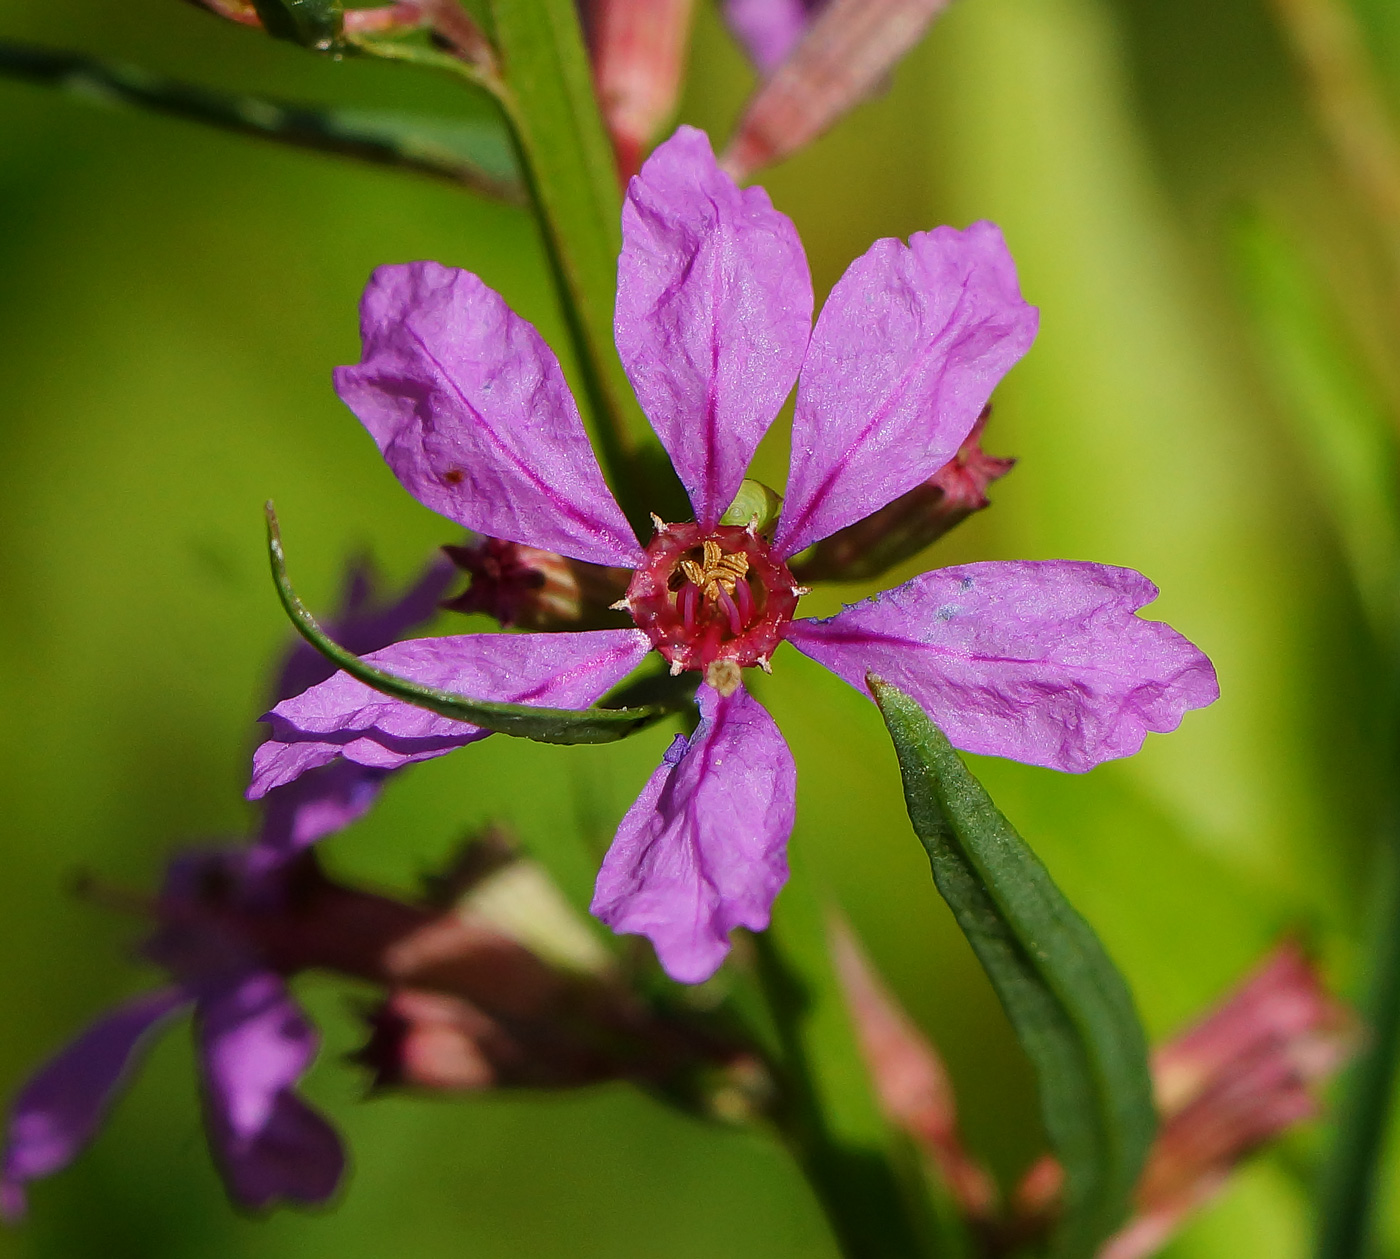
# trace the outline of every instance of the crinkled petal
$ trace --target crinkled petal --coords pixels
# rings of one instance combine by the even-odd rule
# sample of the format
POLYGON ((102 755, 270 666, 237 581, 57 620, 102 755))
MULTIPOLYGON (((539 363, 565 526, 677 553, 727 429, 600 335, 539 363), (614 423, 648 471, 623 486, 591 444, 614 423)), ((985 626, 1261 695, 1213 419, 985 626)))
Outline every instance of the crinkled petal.
POLYGON ((255 971, 232 986, 208 994, 199 1002, 197 1023, 204 1082, 206 1119, 212 1146, 231 1196, 247 1208, 264 1209, 281 1200, 309 1203, 322 1202, 333 1193, 344 1170, 344 1152, 331 1126, 292 1091, 315 1057, 319 1038, 290 996, 282 979, 271 972, 255 971))
POLYGON ((1132 570, 1079 561, 979 563, 933 571, 824 620, 795 621, 788 627, 788 641, 866 694, 866 672, 872 672, 914 697, 959 749, 1075 772, 1137 752, 1149 731, 1175 730, 1186 711, 1207 705, 1219 697, 1215 671, 1206 656, 1171 627, 1133 615, 1159 593, 1153 583, 1132 570))
MULTIPOLYGON (((492 633, 409 640, 363 657, 367 661, 406 679, 478 699, 580 709, 594 702, 640 663, 652 645, 644 633, 634 629, 530 634, 492 633)), ((487 736, 491 732, 386 696, 341 672, 293 699, 283 701, 261 719, 271 724, 273 736, 256 750, 249 798, 255 799, 340 756, 368 768, 386 770, 428 759, 487 736)))
POLYGON ((805 31, 813 13, 821 4, 821 0, 724 0, 724 16, 727 24, 745 48, 758 70, 765 75, 771 73, 787 56, 805 31))
POLYGON ((25 1214, 25 1184, 49 1175, 68 1165, 94 1136, 112 1102, 156 1026, 189 999, 180 988, 169 988, 145 995, 122 1006, 95 1023, 41 1067, 23 1087, 11 1108, 0 1185, 0 1214, 13 1222, 25 1214))
POLYGON ((775 538, 775 551, 784 558, 881 508, 934 474, 956 454, 999 380, 1028 349, 1037 329, 1038 312, 1021 299, 1014 265, 998 227, 979 221, 962 232, 946 226, 912 236, 907 247, 896 239, 881 239, 850 267, 832 291, 818 319, 798 389, 785 503, 775 538))
POLYGON ((615 317, 615 342, 638 398, 688 492, 698 521, 711 528, 733 501, 754 452, 797 379, 810 333, 813 302, 810 272, 795 228, 758 187, 741 190, 717 166, 705 133, 683 126, 655 150, 629 188, 622 218, 623 236, 615 317))
POLYGON ((604 482, 557 359, 533 327, 511 311, 502 298, 471 273, 429 262, 378 267, 368 284, 361 304, 362 362, 335 371, 336 391, 369 430, 400 482, 425 506, 471 529, 603 565, 636 566, 642 554, 631 529, 604 482))
POLYGON ((679 735, 621 824, 599 872, 591 912, 618 932, 649 936, 665 971, 678 982, 699 983, 714 973, 729 952, 728 932, 737 925, 760 931, 768 926, 772 903, 788 876, 785 848, 794 823, 796 772, 791 753, 771 717, 742 687, 726 698, 704 684, 696 694, 702 721, 689 742, 679 735))

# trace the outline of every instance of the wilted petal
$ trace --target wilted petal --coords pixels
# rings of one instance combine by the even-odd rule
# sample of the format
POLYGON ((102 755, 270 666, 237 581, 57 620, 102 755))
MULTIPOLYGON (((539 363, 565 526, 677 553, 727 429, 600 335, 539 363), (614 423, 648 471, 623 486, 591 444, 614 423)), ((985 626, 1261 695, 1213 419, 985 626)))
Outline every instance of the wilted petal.
POLYGON ((1132 570, 1077 561, 979 563, 933 571, 827 619, 792 622, 788 641, 865 693, 867 672, 872 672, 914 697, 958 748, 1076 772, 1137 751, 1148 732, 1174 730, 1186 711, 1209 704, 1219 696, 1213 666, 1197 648, 1170 627, 1133 615, 1157 596, 1156 586, 1132 570))
POLYGON ((723 11, 726 22, 745 48, 758 69, 764 75, 770 74, 784 59, 797 43, 806 29, 812 13, 821 7, 821 0, 725 0, 723 11))
POLYGON ((12 1222, 25 1214, 25 1184, 54 1173, 71 1162, 96 1133, 108 1107, 127 1076, 150 1031, 188 999, 182 989, 170 988, 142 996, 101 1019, 46 1063, 24 1086, 11 1108, 0 1186, 0 1214, 12 1222))
POLYGON ((894 65, 912 48, 932 20, 947 6, 948 0, 833 0, 823 5, 807 0, 805 6, 794 0, 729 0, 730 23, 748 44, 755 59, 776 54, 787 58, 753 98, 723 156, 723 166, 740 179, 806 145, 884 82, 894 65), (791 29, 798 9, 821 10, 804 31, 791 29), (754 35, 746 36, 735 15, 742 12, 754 35))
MULTIPOLYGON (((652 644, 636 629, 548 634, 477 634, 405 641, 366 656, 365 660, 401 677, 476 699, 582 709, 601 696, 641 662, 652 644)), ((272 737, 256 750, 249 798, 255 799, 340 756, 366 767, 386 770, 433 757, 487 736, 490 732, 470 724, 453 720, 385 695, 341 672, 297 697, 283 701, 262 719, 272 725, 272 737)))
POLYGON ((794 822, 796 773, 791 754, 771 716, 741 687, 726 699, 704 684, 697 693, 702 722, 689 742, 679 735, 622 822, 598 876, 591 912, 619 933, 648 935, 667 974, 681 983, 699 983, 713 974, 729 951, 729 930, 740 925, 759 931, 768 926, 771 905, 789 874, 784 850, 794 822))
POLYGON ((198 1029, 205 1086, 206 1115, 212 1145, 231 1195, 245 1206, 261 1210, 282 1199, 310 1203, 323 1201, 333 1193, 344 1169, 344 1154, 334 1130, 292 1092, 314 1058, 319 1038, 290 997, 281 978, 269 972, 253 972, 236 985, 205 997, 198 1006, 198 1029))
POLYGON ((335 371, 336 391, 369 430, 399 480, 422 504, 471 529, 601 564, 637 565, 643 553, 604 481, 558 361, 536 331, 475 275, 430 261, 378 267, 367 286, 361 306, 362 363, 335 371))
POLYGON ((1039 314, 1020 297, 1014 265, 998 227, 981 221, 962 231, 944 227, 912 236, 907 247, 896 239, 881 239, 850 266, 829 297, 816 324, 798 391, 785 504, 775 538, 775 551, 783 558, 870 514, 933 475, 956 455, 1002 375, 1030 348, 1039 314))
POLYGON ((616 345, 640 402, 687 489, 699 523, 711 528, 732 502, 757 445, 786 399, 800 368, 810 332, 813 299, 809 269, 795 228, 759 187, 740 191, 716 165, 705 133, 684 126, 654 152, 629 187, 624 209, 615 324, 616 345))

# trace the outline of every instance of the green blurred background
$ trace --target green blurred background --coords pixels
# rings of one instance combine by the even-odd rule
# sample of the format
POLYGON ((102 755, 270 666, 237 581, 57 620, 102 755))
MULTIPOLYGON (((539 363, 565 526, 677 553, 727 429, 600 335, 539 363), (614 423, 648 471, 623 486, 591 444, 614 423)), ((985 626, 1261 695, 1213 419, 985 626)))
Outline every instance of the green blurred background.
MULTIPOLYGON (((975 768, 1127 972, 1152 1037, 1167 1035, 1233 983, 1284 930, 1303 931, 1345 992, 1355 984, 1366 889, 1364 730, 1357 716, 1368 682, 1357 606, 1310 467, 1274 403, 1234 293, 1227 238, 1233 215, 1262 205, 1341 295, 1354 331, 1374 331, 1371 250, 1329 163, 1264 0, 959 0, 877 99, 764 182, 804 235, 820 296, 873 238, 985 217, 1002 224, 1043 322, 1039 342, 1000 390, 986 447, 1021 459, 987 511, 943 542, 930 562, 1067 556, 1133 566, 1163 587, 1152 611, 1197 641, 1218 664, 1223 699, 1135 757, 1077 778, 994 760, 975 768)), ((150 980, 126 959, 140 925, 78 902, 67 889, 80 868, 144 889, 180 843, 242 832, 252 813, 240 800, 271 662, 288 639, 262 557, 261 502, 276 499, 298 582, 312 607, 329 607, 348 556, 366 549, 399 581, 453 530, 403 494, 329 386, 330 367, 358 358, 355 301, 373 265, 424 257, 477 270, 558 347, 562 328, 528 219, 423 181, 0 83, 0 646, 3 988, 0 1087, 6 1091, 105 1004, 150 980)), ((816 1256, 836 1254, 814 1201, 781 1149, 682 1118, 622 1087, 566 1096, 360 1102, 363 1080, 340 1062, 356 1037, 347 988, 312 979, 300 988, 326 1027, 326 1047, 308 1090, 345 1131, 355 1166, 342 1200, 327 1212, 249 1221, 228 1207, 202 1144, 187 1036, 169 1035, 93 1149, 70 1171, 35 1188, 31 1222, 0 1237, 0 1254, 150 1256, 816 1256)), ((760 689, 795 749, 801 779, 795 849, 815 881, 844 906, 903 1000, 948 1055, 972 1146, 1009 1178, 1042 1149, 1030 1074, 971 955, 936 895, 903 811, 894 761, 872 706, 790 650, 760 689)), ((609 749, 558 749, 499 739, 403 774, 369 818, 325 847, 337 870, 407 890, 473 823, 504 818, 585 900, 596 852, 669 738, 656 731, 609 749)), ((166 0, 6 0, 0 34, 80 49, 232 88, 460 115, 479 108, 455 87, 399 67, 320 60, 166 0)), ((1318 1130, 1253 1163, 1167 1253, 1179 1259, 1303 1255, 1318 1130)), ((753 82, 711 7, 701 3, 682 118, 724 135, 753 82)), ((1400 76, 1400 22, 1369 0, 1374 49, 1400 76)), ((766 478, 782 484, 783 440, 764 447, 766 478)), ((852 589, 810 600, 828 612, 852 589)))

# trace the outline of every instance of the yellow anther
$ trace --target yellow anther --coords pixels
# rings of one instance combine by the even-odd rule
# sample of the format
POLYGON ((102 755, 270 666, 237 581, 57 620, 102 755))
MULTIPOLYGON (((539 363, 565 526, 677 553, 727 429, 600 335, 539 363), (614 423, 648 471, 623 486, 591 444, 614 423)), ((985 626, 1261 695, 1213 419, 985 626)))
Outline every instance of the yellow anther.
POLYGON ((714 600, 718 599, 721 590, 732 596, 738 581, 746 575, 749 567, 749 557, 744 553, 725 554, 717 542, 707 539, 703 545, 703 558, 701 562, 690 560, 681 561, 681 569, 688 581, 701 589, 703 597, 714 600))

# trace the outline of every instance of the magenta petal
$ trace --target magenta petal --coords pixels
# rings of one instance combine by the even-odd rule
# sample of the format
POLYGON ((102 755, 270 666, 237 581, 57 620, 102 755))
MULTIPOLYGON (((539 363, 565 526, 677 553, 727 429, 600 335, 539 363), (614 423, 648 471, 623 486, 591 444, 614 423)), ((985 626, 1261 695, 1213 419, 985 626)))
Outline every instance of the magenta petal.
POLYGON ((1133 615, 1159 593, 1151 581, 1131 570, 1080 561, 978 563, 933 571, 824 620, 794 621, 786 637, 793 645, 866 694, 866 672, 874 673, 917 699, 957 748, 1080 773, 1103 761, 1136 753, 1148 732, 1175 730, 1186 711, 1208 705, 1219 696, 1214 669, 1204 654, 1171 627, 1133 615))
POLYGON ((621 823, 600 871, 590 910, 617 932, 649 936, 665 971, 678 982, 699 983, 714 973, 729 952, 728 932, 737 925, 760 931, 768 926, 771 905, 788 876, 785 848, 794 823, 796 772, 791 753, 771 717, 742 687, 726 699, 703 684, 697 694, 702 722, 688 743, 679 735, 621 823))
POLYGON ((232 1197, 249 1208, 263 1209, 282 1199, 308 1203, 322 1202, 332 1194, 344 1170, 344 1154, 334 1130, 292 1091, 315 1057, 318 1038, 290 996, 280 976, 260 970, 247 975, 235 985, 203 999, 198 1008, 198 1028, 205 1087, 205 1108, 211 1143, 232 1197))
MULTIPOLYGON (((363 659, 407 679, 478 699, 582 709, 600 697, 639 664, 651 647, 650 639, 636 629, 538 634, 492 633, 409 640, 368 655, 363 659)), ((300 695, 280 703, 262 719, 272 725, 272 737, 256 750, 249 798, 256 799, 339 756, 374 769, 390 769, 433 757, 487 736, 490 732, 386 696, 341 672, 300 695)))
POLYGON ((70 1163, 92 1138, 154 1027, 190 999, 182 989, 170 988, 139 997, 99 1020, 44 1065, 21 1090, 11 1108, 0 1185, 0 1215, 13 1222, 25 1214, 25 1186, 29 1181, 50 1175, 70 1163))
POLYGON ((538 333, 475 275, 429 261, 377 268, 361 301, 362 362, 335 372, 336 391, 369 430, 399 480, 422 504, 475 531, 600 564, 636 566, 642 554, 632 531, 605 484, 558 362, 538 333))
POLYGON ((641 404, 687 490, 700 524, 711 528, 731 504, 757 446, 790 392, 802 363, 810 333, 813 301, 810 274, 796 229, 759 187, 741 190, 717 166, 706 134, 686 126, 657 148, 627 189, 614 328, 618 351, 641 404))
POLYGON ((881 239, 851 265, 831 293, 817 321, 798 390, 785 504, 775 539, 775 551, 784 558, 874 512, 934 474, 956 454, 999 380, 1032 344, 1039 313, 1021 299, 1013 263, 998 227, 981 221, 962 231, 944 227, 911 236, 908 247, 896 239, 881 239))

